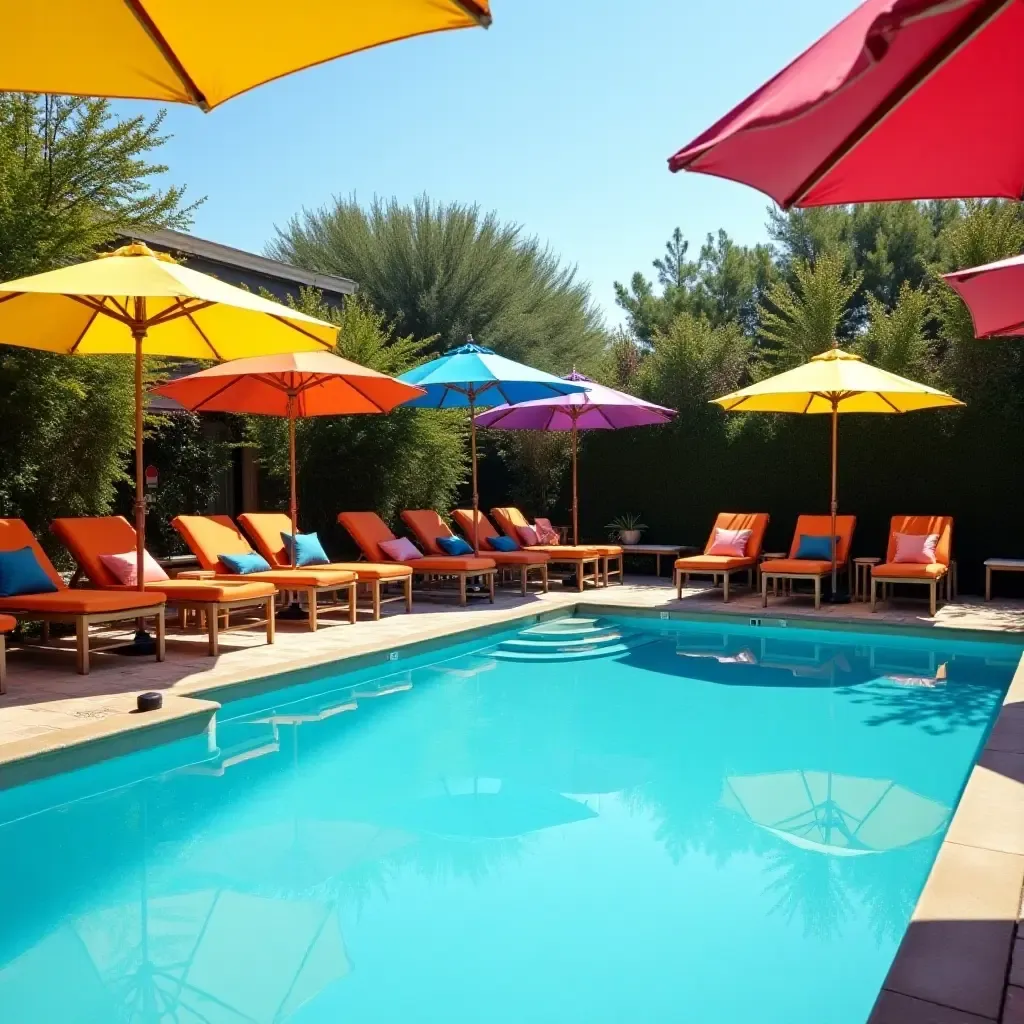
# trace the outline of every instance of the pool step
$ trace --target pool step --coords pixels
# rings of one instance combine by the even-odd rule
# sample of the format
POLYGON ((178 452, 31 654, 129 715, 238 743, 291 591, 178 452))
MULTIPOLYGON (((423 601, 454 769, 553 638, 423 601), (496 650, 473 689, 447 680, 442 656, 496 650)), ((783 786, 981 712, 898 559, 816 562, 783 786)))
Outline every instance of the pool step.
POLYGON ((626 632, 594 619, 573 619, 559 620, 521 631, 516 637, 503 641, 491 655, 497 660, 523 662, 569 662, 622 655, 640 644, 650 642, 651 638, 645 634, 626 632))

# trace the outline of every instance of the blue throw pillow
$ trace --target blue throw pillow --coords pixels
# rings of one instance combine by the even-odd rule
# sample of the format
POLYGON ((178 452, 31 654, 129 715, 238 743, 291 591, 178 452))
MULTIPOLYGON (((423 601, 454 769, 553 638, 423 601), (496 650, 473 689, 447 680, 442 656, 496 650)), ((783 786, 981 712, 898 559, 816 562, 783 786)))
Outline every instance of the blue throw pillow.
MULTIPOLYGON (((816 535, 800 535, 797 552, 795 558, 801 560, 809 560, 832 561, 832 545, 828 536, 816 535)), ((835 540, 838 545, 839 539, 838 535, 835 540)))
POLYGON ((262 556, 255 552, 241 554, 222 554, 218 556, 219 561, 232 573, 244 575, 259 572, 269 571, 272 567, 262 556))
POLYGON ((30 546, 19 549, 0 552, 0 597, 10 597, 23 595, 56 592, 58 588, 43 569, 30 546))
POLYGON ((292 565, 298 567, 322 565, 330 564, 330 560, 323 548, 316 533, 300 534, 296 537, 295 544, 297 551, 297 558, 292 556, 292 534, 283 532, 281 536, 287 553, 292 565))
POLYGON ((453 536, 447 536, 445 537, 437 537, 436 541, 438 545, 447 555, 454 556, 473 555, 473 549, 471 545, 461 537, 453 536))
POLYGON ((496 536, 487 539, 487 543, 491 549, 500 552, 510 552, 520 550, 520 546, 513 538, 504 536, 496 536))

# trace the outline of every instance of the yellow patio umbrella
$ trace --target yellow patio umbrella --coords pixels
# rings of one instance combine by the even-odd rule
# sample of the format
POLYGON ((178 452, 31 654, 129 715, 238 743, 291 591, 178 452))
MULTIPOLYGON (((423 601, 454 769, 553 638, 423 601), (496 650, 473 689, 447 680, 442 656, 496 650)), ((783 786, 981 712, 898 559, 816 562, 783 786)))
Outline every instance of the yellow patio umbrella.
POLYGON ((71 355, 133 354, 135 359, 135 441, 137 561, 138 589, 144 590, 145 503, 143 489, 143 355, 223 361, 244 356, 334 348, 337 327, 175 263, 171 257, 135 242, 91 261, 0 284, 0 343, 71 355))
MULTIPOLYGON (((965 404, 948 394, 873 366, 858 355, 841 350, 835 342, 832 348, 812 357, 809 362, 714 400, 728 412, 762 412, 831 415, 831 537, 835 537, 837 502, 838 417, 841 413, 896 414, 938 407, 961 406, 965 404)), ((835 598, 837 586, 836 544, 832 540, 832 593, 835 598)))
POLYGON ((65 0, 5 4, 4 30, 0 39, 0 90, 143 99, 192 104, 205 111, 255 87, 297 71, 379 45, 422 34, 490 24, 490 0, 292 0, 287 4, 271 0, 65 0))

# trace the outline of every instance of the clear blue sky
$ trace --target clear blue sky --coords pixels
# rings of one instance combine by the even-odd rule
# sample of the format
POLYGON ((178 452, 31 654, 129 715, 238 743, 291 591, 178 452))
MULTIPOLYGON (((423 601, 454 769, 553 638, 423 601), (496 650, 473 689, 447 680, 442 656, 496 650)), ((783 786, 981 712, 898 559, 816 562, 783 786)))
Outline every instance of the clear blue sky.
MULTIPOLYGON (((207 195, 192 229, 201 236, 258 252, 294 212, 327 204, 333 195, 396 196, 405 202, 423 191, 435 199, 475 202, 543 239, 586 280, 612 323, 618 321, 611 284, 649 266, 677 223, 694 245, 719 226, 746 243, 763 240, 767 198, 743 186, 697 175, 669 174, 665 160, 853 8, 856 0, 717 0, 711 3, 665 0, 493 0, 494 23, 488 31, 468 30, 403 41, 291 76, 227 103, 207 116, 189 108, 171 109, 166 126, 175 137, 163 150, 174 180, 187 183, 192 196, 207 195)), ((156 107, 125 103, 130 110, 156 107)))

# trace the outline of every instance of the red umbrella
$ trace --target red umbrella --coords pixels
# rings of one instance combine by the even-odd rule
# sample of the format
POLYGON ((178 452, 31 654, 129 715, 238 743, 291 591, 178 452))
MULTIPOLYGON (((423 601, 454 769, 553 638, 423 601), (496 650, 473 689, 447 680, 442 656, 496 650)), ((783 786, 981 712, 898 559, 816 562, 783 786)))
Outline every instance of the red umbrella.
POLYGON ((1013 335, 1024 335, 1024 256, 1016 256, 996 262, 943 275, 947 282, 960 296, 968 307, 973 320, 976 336, 980 338, 1013 335))
POLYGON ((700 172, 746 183, 769 195, 784 208, 861 202, 942 198, 1001 197, 1018 200, 1024 195, 1024 133, 1019 111, 1024 107, 1024 66, 1019 58, 1024 42, 1024 4, 1018 0, 867 0, 825 36, 708 130, 669 159, 669 169, 700 172))
POLYGON ((153 389, 154 393, 174 399, 189 410, 287 416, 289 421, 290 489, 290 512, 292 536, 297 535, 297 506, 295 432, 295 418, 310 416, 385 413, 402 403, 425 394, 423 390, 326 352, 306 352, 229 361, 172 381, 153 389))

